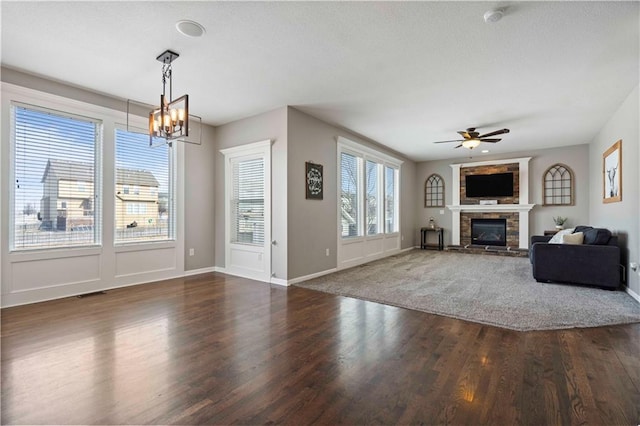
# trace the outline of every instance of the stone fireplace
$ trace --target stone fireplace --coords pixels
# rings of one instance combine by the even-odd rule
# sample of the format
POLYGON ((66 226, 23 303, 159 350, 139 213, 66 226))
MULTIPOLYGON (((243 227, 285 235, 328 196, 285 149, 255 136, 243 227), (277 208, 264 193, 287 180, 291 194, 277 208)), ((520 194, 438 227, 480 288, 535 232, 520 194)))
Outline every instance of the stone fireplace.
POLYGON ((505 221, 506 231, 506 236, 503 246, 510 248, 528 249, 529 240, 529 213, 534 205, 529 203, 529 169, 528 164, 531 157, 450 165, 453 169, 452 196, 452 204, 446 207, 452 211, 452 244, 465 246, 476 244, 472 239, 471 219, 500 219, 505 221), (514 171, 515 181, 513 197, 498 199, 496 204, 480 204, 480 199, 467 199, 462 182, 465 174, 477 172, 478 174, 499 172, 506 169, 514 171))

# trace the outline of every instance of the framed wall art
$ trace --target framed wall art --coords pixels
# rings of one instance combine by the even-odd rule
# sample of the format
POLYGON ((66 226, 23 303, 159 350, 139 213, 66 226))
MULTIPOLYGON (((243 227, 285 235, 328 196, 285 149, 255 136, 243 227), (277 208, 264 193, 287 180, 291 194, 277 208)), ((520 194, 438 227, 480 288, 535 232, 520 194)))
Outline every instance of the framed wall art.
POLYGON ((323 200, 323 165, 316 164, 309 162, 305 162, 306 188, 306 199, 323 200))
POLYGON ((606 203, 618 202, 622 200, 622 140, 619 140, 603 153, 603 202, 606 203))

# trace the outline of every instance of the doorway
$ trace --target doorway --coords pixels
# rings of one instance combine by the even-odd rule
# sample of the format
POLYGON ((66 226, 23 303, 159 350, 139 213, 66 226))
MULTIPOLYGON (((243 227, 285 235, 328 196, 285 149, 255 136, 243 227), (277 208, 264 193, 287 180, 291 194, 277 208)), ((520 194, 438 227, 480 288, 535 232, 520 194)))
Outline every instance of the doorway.
POLYGON ((221 150, 225 158, 225 269, 227 273, 270 283, 271 272, 271 140, 264 141, 221 150))

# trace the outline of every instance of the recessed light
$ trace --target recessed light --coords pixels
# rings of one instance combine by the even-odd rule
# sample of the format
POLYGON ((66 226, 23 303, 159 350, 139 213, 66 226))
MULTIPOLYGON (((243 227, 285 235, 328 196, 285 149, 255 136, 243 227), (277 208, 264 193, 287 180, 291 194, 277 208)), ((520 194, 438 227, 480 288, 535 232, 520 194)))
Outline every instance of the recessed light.
POLYGON ((489 150, 485 149, 480 152, 484 153, 489 153, 489 150))
POLYGON ((177 31, 186 36, 195 38, 200 37, 206 33, 205 28, 200 24, 194 21, 186 20, 181 20, 176 23, 176 27, 177 31))

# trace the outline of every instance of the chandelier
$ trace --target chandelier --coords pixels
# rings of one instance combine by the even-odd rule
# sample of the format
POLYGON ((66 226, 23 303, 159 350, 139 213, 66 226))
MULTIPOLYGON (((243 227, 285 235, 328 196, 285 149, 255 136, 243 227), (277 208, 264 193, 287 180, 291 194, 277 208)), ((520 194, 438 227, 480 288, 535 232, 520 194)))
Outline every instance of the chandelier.
POLYGON ((160 106, 152 110, 149 114, 149 127, 150 145, 152 142, 153 138, 164 138, 167 142, 181 138, 189 137, 189 102, 188 95, 184 95, 174 100, 172 96, 172 71, 171 64, 180 55, 170 50, 167 50, 155 58, 162 63, 162 93, 160 99, 160 106), (168 96, 166 90, 167 82, 169 86, 168 96))

